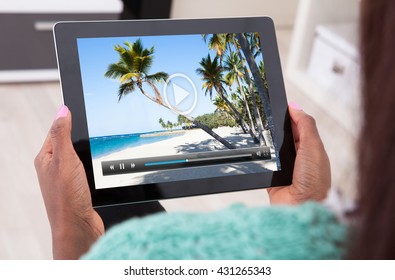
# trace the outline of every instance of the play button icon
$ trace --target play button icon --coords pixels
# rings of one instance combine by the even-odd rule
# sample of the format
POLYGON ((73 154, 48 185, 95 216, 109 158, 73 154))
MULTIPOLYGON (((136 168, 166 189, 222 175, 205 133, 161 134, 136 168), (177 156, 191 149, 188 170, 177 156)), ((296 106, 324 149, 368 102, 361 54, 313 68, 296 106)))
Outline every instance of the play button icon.
POLYGON ((183 87, 176 85, 178 84, 173 83, 173 89, 175 104, 177 106, 183 102, 191 93, 182 88, 183 87))
POLYGON ((197 102, 197 91, 195 86, 193 82, 189 77, 181 73, 177 73, 170 76, 166 81, 163 89, 164 97, 165 104, 174 111, 178 114, 187 115, 191 113, 195 109, 197 102))

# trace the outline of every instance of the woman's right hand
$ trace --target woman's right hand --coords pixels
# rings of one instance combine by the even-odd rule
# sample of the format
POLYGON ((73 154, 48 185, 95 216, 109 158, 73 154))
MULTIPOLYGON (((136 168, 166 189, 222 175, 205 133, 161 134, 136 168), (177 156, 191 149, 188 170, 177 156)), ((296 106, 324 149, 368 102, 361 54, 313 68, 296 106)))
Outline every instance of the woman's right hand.
POLYGON ((44 142, 41 150, 35 160, 35 164, 40 186, 52 232, 53 252, 54 259, 77 259, 83 254, 87 252, 92 244, 104 233, 104 226, 100 217, 94 209, 93 210, 89 187, 84 167, 74 149, 71 138, 72 120, 71 113, 66 106, 62 106, 44 142))
POLYGON ((294 204, 301 203, 308 200, 314 200, 319 201, 325 198, 331 184, 331 178, 330 163, 323 144, 318 132, 314 118, 307 114, 296 104, 292 103, 289 107, 296 149, 296 156, 292 182, 291 186, 275 187, 268 189, 268 192, 271 204, 294 204))

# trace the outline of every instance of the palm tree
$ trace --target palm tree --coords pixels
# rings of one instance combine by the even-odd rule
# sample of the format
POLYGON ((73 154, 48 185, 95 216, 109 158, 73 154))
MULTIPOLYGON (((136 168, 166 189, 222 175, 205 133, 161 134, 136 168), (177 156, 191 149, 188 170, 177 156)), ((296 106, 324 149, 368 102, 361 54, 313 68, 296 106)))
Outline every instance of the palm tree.
POLYGON ((164 130, 166 127, 166 125, 163 119, 161 117, 159 120, 159 123, 162 127, 164 130))
MULTIPOLYGON (((130 93, 135 91, 137 87, 143 95, 152 101, 178 114, 183 114, 174 108, 165 104, 155 84, 162 81, 166 81, 169 75, 164 72, 159 72, 152 74, 148 74, 153 62, 154 47, 148 49, 144 48, 140 38, 133 43, 125 42, 123 46, 117 45, 113 48, 119 55, 119 61, 109 65, 104 77, 115 79, 119 79, 120 83, 118 94, 118 102, 125 96, 130 93), (149 95, 144 89, 144 84, 148 84, 154 90, 155 96, 149 95)), ((184 116, 197 126, 206 132, 229 149, 235 149, 234 145, 228 142, 205 125, 198 122, 192 117, 184 114, 184 116)))
POLYGON ((242 69, 243 77, 248 87, 249 94, 253 103, 254 112, 254 116, 256 120, 257 128, 258 130, 259 142, 261 146, 266 146, 266 142, 263 136, 263 132, 264 130, 261 116, 259 112, 257 104, 258 104, 254 92, 255 92, 254 87, 255 87, 253 82, 250 77, 249 72, 245 64, 244 58, 241 53, 240 49, 240 45, 239 45, 237 40, 236 39, 236 35, 238 34, 229 34, 228 37, 232 39, 233 46, 236 52, 240 59, 240 61, 242 65, 242 69))
POLYGON ((226 119, 232 119, 236 125, 237 121, 236 117, 232 114, 231 115, 231 110, 224 100, 219 96, 216 96, 216 97, 213 102, 213 104, 217 107, 215 110, 216 113, 223 113, 226 119))
POLYGON ((252 32, 250 33, 245 33, 245 35, 249 44, 251 53, 252 53, 254 58, 256 59, 262 52, 261 51, 260 39, 259 34, 258 32, 252 32))
MULTIPOLYGON (((264 112, 268 125, 271 135, 274 135, 274 126, 272 118, 270 103, 269 96, 267 90, 265 86, 264 80, 260 72, 256 62, 254 58, 245 35, 242 33, 236 34, 237 39, 243 52, 252 74, 259 94, 261 98, 264 112)), ((277 159, 279 158, 279 153, 274 140, 273 142, 274 148, 277 159)), ((277 167, 280 168, 279 161, 277 160, 277 167)))
POLYGON ((180 127, 181 125, 182 129, 190 129, 192 126, 192 122, 184 116, 182 115, 178 115, 177 121, 180 127))
POLYGON ((203 34, 202 36, 205 43, 209 43, 208 44, 209 49, 215 50, 218 57, 222 58, 222 57, 225 53, 227 49, 226 45, 227 37, 226 39, 226 34, 210 34, 210 38, 208 34, 203 34))
POLYGON ((172 130, 173 126, 173 125, 174 124, 169 121, 167 121, 166 126, 168 129, 172 130))
POLYGON ((230 87, 234 82, 236 79, 237 84, 242 96, 248 116, 248 118, 250 122, 250 126, 255 136, 256 134, 255 127, 253 123, 253 121, 248 103, 248 101, 240 80, 241 77, 243 77, 242 68, 242 63, 240 59, 236 53, 232 52, 230 55, 226 55, 226 56, 224 64, 224 70, 228 72, 225 77, 226 81, 230 87))
POLYGON ((264 81, 264 85, 267 90, 268 88, 268 86, 266 76, 265 66, 262 60, 259 63, 258 69, 259 69, 260 74, 264 81))
POLYGON ((213 104, 217 107, 215 111, 218 112, 224 112, 229 113, 231 109, 229 107, 225 101, 219 96, 216 96, 213 102, 213 104))
POLYGON ((218 61, 218 57, 216 57, 212 60, 209 54, 206 58, 202 58, 200 62, 201 68, 196 69, 196 73, 201 76, 204 82, 203 87, 205 90, 205 94, 209 93, 212 100, 212 95, 214 89, 217 93, 226 103, 231 109, 232 113, 234 113, 236 117, 238 123, 245 133, 248 132, 252 137, 256 141, 257 141, 256 137, 247 123, 245 122, 240 113, 235 107, 228 99, 225 95, 227 93, 223 85, 227 83, 223 78, 223 68, 219 65, 218 61))
POLYGON ((155 92, 155 97, 148 94, 143 88, 143 84, 147 83, 151 86, 157 82, 166 81, 169 75, 164 72, 158 72, 154 74, 147 74, 152 65, 153 61, 154 47, 147 49, 144 48, 140 39, 139 39, 134 43, 125 42, 124 44, 126 48, 120 45, 116 45, 114 48, 120 57, 118 62, 109 65, 105 75, 107 78, 118 79, 121 83, 118 93, 118 102, 123 97, 132 92, 138 87, 142 94, 151 100, 161 105, 163 102, 161 95, 157 92, 155 92))
POLYGON ((270 105, 269 107, 270 102, 268 94, 265 86, 264 81, 259 71, 259 69, 251 51, 247 40, 244 34, 240 33, 235 35, 242 50, 250 69, 253 76, 254 80, 256 86, 263 103, 264 112, 269 123, 269 126, 272 131, 272 127, 273 128, 271 115, 270 112, 270 105))
MULTIPOLYGON (((235 42, 234 41, 235 34, 231 33, 223 33, 219 34, 202 34, 203 39, 205 43, 208 43, 208 48, 216 51, 216 57, 220 59, 220 63, 219 64, 222 69, 223 65, 223 57, 227 51, 231 51, 230 46, 231 42, 235 42)), ((250 128, 249 132, 254 139, 254 142, 258 142, 258 141, 255 135, 255 129, 252 123, 250 121, 250 128)), ((244 133, 246 133, 246 129, 243 124, 239 121, 235 121, 238 122, 242 129, 244 133)), ((211 96, 211 91, 210 93, 210 98, 211 96)), ((235 111, 236 115, 238 114, 235 111)))

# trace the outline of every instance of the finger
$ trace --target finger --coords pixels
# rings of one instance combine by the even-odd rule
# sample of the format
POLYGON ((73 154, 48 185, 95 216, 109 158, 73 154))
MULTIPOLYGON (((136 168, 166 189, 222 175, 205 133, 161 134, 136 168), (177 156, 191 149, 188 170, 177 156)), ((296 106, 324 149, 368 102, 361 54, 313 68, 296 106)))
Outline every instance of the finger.
POLYGON ((53 156, 56 157, 66 155, 73 151, 73 147, 71 139, 71 125, 72 119, 71 114, 66 106, 62 106, 58 113, 54 122, 50 130, 50 138, 52 145, 53 152, 53 156))
POLYGON ((294 139, 296 150, 298 150, 299 146, 299 138, 300 140, 299 132, 297 128, 297 126, 293 118, 292 119, 292 115, 291 111, 296 110, 292 108, 290 103, 289 108, 289 110, 291 118, 291 125, 294 139))
MULTIPOLYGON (((47 134, 42 146, 34 161, 36 169, 39 169, 43 164, 44 163, 51 159, 53 153, 52 138, 52 132, 54 127, 55 121, 47 134)), ((66 106, 62 106, 58 112, 56 116, 56 120, 61 117, 63 117, 68 114, 68 110, 66 106)))

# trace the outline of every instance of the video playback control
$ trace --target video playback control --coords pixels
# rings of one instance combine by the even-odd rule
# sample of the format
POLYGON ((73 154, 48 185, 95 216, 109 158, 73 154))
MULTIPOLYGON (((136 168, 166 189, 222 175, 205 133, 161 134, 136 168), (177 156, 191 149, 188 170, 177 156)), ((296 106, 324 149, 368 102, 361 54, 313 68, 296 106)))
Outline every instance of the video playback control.
POLYGON ((194 153, 179 155, 133 159, 110 161, 104 161, 101 163, 102 167, 103 176, 132 173, 151 171, 169 169, 173 169, 222 164, 240 162, 259 160, 271 160, 271 152, 269 147, 259 147, 257 148, 249 148, 230 150, 194 153))

